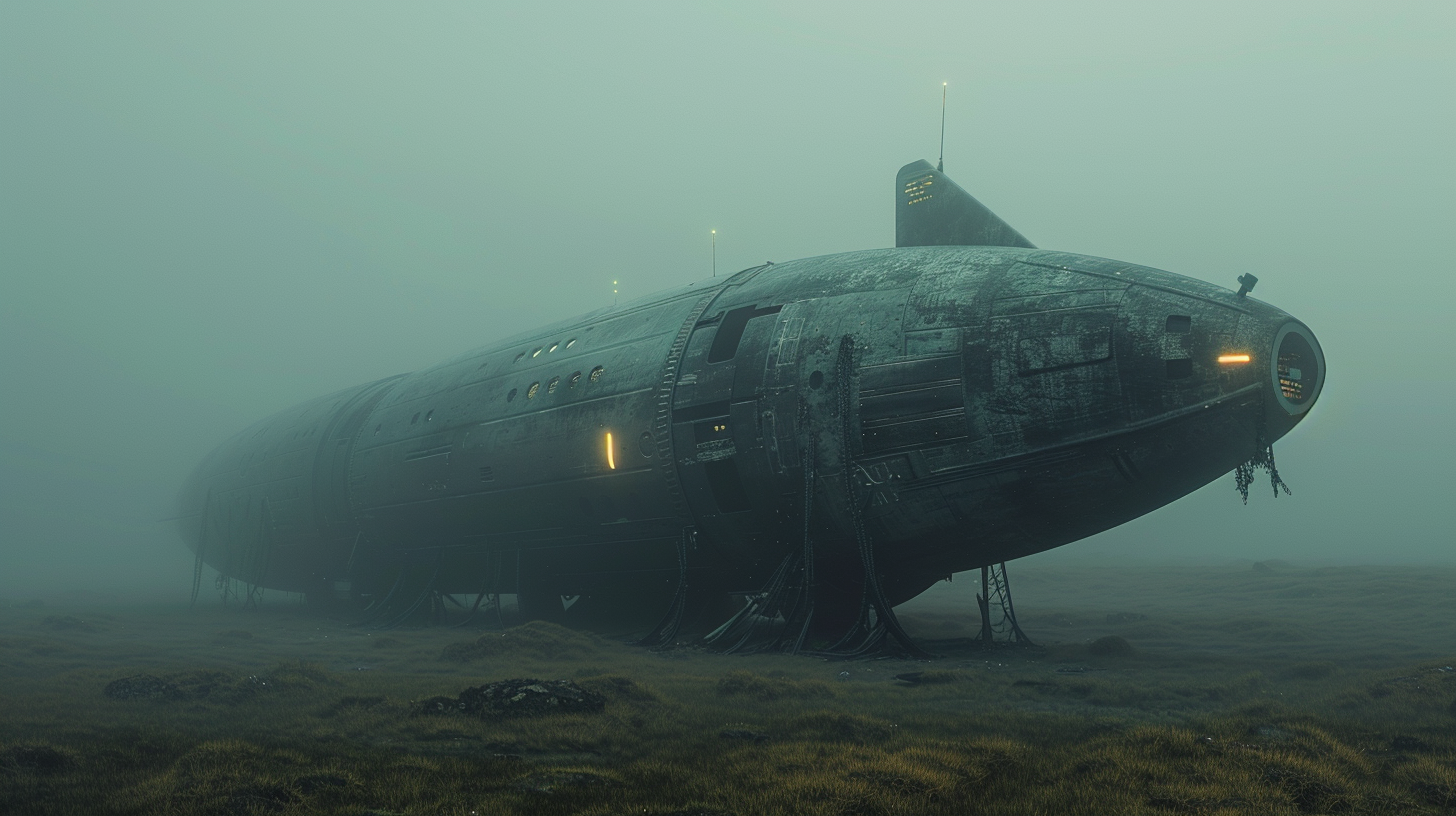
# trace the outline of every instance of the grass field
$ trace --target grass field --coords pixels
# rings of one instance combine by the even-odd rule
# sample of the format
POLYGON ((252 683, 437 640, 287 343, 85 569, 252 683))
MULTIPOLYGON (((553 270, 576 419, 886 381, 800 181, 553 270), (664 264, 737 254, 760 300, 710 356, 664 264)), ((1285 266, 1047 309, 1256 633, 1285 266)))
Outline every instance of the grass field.
MULTIPOLYGON (((936 661, 881 660, 840 662, 782 656, 721 656, 686 647, 654 653, 607 638, 536 622, 508 631, 433 628, 369 632, 285 598, 267 599, 260 610, 112 605, 106 608, 10 603, 0 609, 0 813, 276 814, 768 814, 1451 813, 1456 804, 1456 568, 1301 568, 1274 563, 1213 568, 1084 568, 1011 565, 1022 626, 1042 647, 991 652, 945 647, 936 661), (411 702, 506 678, 570 679, 607 697, 604 712, 497 720, 417 714, 411 702), (162 678, 176 691, 153 698, 115 699, 103 693, 109 682, 142 673, 162 678), (914 685, 893 679, 906 672, 924 672, 914 685)), ((971 585, 943 584, 900 610, 908 630, 928 643, 974 634, 978 627, 971 585)))

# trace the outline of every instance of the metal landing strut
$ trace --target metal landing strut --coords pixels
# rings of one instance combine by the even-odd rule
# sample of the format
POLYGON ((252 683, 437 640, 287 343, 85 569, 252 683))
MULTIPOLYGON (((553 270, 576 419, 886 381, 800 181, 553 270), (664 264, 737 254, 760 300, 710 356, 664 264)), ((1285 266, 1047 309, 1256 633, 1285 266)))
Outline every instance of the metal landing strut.
POLYGON ((981 619, 980 633, 974 640, 987 649, 1003 646, 1037 646, 1020 628, 1017 621, 1011 596, 1007 571, 1005 562, 981 567, 981 591, 976 595, 981 619), (993 603, 998 607, 999 617, 993 621, 991 607, 993 603))

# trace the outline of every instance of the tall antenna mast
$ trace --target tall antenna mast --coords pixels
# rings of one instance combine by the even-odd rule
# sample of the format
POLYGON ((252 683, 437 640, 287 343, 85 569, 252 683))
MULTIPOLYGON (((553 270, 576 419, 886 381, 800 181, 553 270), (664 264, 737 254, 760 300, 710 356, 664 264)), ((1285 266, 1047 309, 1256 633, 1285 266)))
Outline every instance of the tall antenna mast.
POLYGON ((712 235, 712 277, 716 278, 716 228, 711 231, 712 235))
POLYGON ((937 169, 938 172, 943 172, 944 138, 945 128, 946 96, 946 90, 949 83, 943 82, 942 109, 942 116, 940 140, 940 156, 938 160, 937 169))

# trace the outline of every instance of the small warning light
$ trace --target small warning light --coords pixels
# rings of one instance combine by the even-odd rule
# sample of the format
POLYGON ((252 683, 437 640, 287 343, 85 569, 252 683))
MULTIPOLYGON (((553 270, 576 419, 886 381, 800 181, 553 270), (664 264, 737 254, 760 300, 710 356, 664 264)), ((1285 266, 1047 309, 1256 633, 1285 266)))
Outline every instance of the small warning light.
POLYGON ((1251 361, 1251 355, 1247 354, 1226 354, 1218 356, 1217 361, 1220 364, 1243 364, 1251 361))

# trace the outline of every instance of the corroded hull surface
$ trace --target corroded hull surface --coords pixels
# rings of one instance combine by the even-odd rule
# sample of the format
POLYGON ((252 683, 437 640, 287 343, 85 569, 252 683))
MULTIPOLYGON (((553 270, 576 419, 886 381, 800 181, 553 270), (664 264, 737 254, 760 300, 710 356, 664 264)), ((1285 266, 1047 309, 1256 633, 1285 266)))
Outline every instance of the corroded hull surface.
POLYGON ((1297 423, 1317 395, 1325 371, 1317 344, 1305 326, 1278 309, 1207 283, 1125 263, 1033 249, 997 247, 912 247, 834 255, 758 268, 571 320, 462 355, 430 369, 333 394, 272 416, 227 441, 200 466, 185 489, 183 535, 208 565, 251 584, 307 593, 379 596, 422 576, 443 593, 517 593, 534 614, 561 616, 560 596, 581 596, 580 615, 631 606, 650 624, 686 585, 747 594, 762 588, 790 553, 810 553, 820 594, 855 595, 864 581, 864 541, 890 604, 904 601, 946 575, 1064 545, 1149 512, 1248 462, 1297 423))

